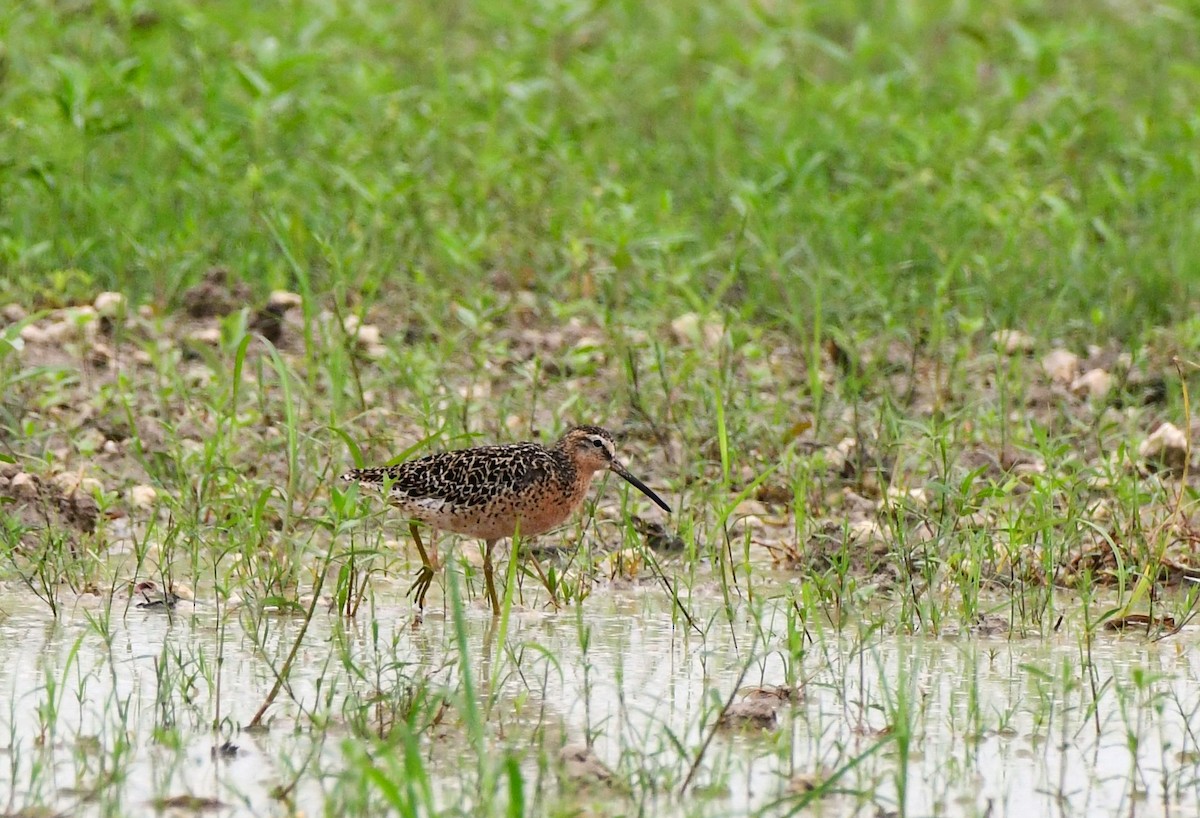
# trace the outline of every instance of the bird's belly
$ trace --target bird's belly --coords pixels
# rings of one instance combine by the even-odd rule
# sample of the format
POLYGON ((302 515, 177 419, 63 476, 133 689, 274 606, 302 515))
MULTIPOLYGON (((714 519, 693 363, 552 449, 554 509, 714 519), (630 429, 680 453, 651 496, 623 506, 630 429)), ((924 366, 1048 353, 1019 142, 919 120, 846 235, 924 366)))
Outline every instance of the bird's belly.
POLYGON ((583 495, 581 491, 579 498, 566 498, 556 503, 522 501, 521 498, 500 497, 480 506, 461 507, 442 500, 407 500, 395 503, 406 516, 424 522, 434 528, 487 540, 508 538, 518 533, 523 537, 536 536, 552 529, 568 519, 581 502, 583 495))

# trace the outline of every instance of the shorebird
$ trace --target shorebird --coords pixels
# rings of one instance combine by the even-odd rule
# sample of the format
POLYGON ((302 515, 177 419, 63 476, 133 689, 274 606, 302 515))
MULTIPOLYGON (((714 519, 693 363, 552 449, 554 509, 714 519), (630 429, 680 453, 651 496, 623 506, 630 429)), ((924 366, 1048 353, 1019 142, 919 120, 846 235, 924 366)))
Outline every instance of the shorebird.
POLYGON ((416 523, 423 522, 436 531, 445 530, 484 540, 484 575, 487 594, 494 614, 499 615, 499 604, 494 584, 492 553, 497 541, 517 535, 528 537, 544 533, 563 523, 581 506, 596 472, 610 469, 670 514, 671 508, 617 460, 613 435, 601 427, 584 425, 571 428, 551 448, 530 442, 476 447, 432 454, 392 466, 350 470, 341 479, 381 492, 410 522, 410 530, 423 564, 411 589, 419 609, 423 609, 425 596, 434 576, 435 566, 421 539, 416 523))

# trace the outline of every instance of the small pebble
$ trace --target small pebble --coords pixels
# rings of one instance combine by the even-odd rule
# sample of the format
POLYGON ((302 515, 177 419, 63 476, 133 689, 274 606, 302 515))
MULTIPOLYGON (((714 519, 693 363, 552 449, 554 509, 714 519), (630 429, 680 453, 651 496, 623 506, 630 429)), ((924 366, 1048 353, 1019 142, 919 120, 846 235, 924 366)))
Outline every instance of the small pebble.
POLYGON ((1188 456, 1188 443, 1186 434, 1172 423, 1164 422, 1153 431, 1139 446, 1139 455, 1149 463, 1172 472, 1181 472, 1188 456))
POLYGON ((49 343, 50 339, 45 329, 35 324, 29 324, 21 329, 20 336, 27 344, 36 345, 41 345, 49 343))
POLYGON ((777 724, 777 718, 776 709, 779 702, 760 698, 751 698, 731 704, 722 715, 719 722, 720 727, 735 728, 773 729, 777 724))
POLYGON ((377 326, 370 324, 365 324, 358 328, 355 337, 358 344, 364 348, 368 348, 381 345, 381 332, 377 326))
POLYGON ((1037 343, 1034 338, 1019 330, 1007 329, 1001 329, 992 333, 991 339, 1005 354, 1012 355, 1031 352, 1037 343))
POLYGON ((269 296, 267 302, 268 307, 282 310, 301 307, 303 303, 302 295, 282 290, 275 290, 269 296))
POLYGON ((1112 376, 1103 369, 1096 368, 1088 371, 1073 381, 1070 386, 1070 391, 1077 396, 1084 397, 1097 401, 1102 400, 1110 391, 1112 383, 1112 376))
POLYGON ((871 519, 864 519, 851 522, 848 528, 849 538, 850 542, 861 542, 882 541, 885 539, 883 527, 875 520, 871 519))
POLYGON ((739 694, 746 699, 752 699, 763 700, 775 705, 781 702, 800 702, 804 697, 802 688, 785 685, 763 685, 749 687, 739 690, 739 694))
POLYGON ((580 783, 602 783, 606 784, 612 782, 614 777, 612 772, 596 755, 592 749, 581 743, 565 745, 560 752, 560 760, 563 766, 563 772, 566 777, 580 783))
POLYGON ((1070 384, 1078 377, 1081 367, 1079 356, 1065 349, 1058 348, 1051 351, 1043 357, 1042 362, 1043 369, 1053 382, 1065 385, 1070 384))
POLYGON ((719 317, 711 316, 706 318, 694 313, 686 313, 674 319, 671 323, 671 333, 679 344, 698 345, 706 349, 713 349, 718 346, 725 333, 725 326, 719 317))
POLYGON ((94 308, 99 315, 110 318, 118 317, 124 315, 126 308, 126 300, 123 294, 116 292, 102 292, 96 298, 93 304, 94 308))
POLYGON ((37 479, 29 473, 22 472, 17 474, 10 479, 10 489, 14 497, 20 499, 31 500, 36 498, 38 493, 37 479))
POLYGON ((199 328, 188 334, 187 339, 200 345, 217 346, 221 343, 221 331, 217 326, 199 328))
POLYGON ((64 494, 68 495, 78 492, 90 495, 94 495, 103 491, 103 485, 99 480, 89 477, 83 477, 77 472, 66 472, 55 475, 52 479, 53 484, 64 494))
POLYGON ((155 503, 157 499, 157 492, 153 487, 146 485, 133 486, 129 493, 130 501, 135 508, 146 509, 151 508, 155 503))

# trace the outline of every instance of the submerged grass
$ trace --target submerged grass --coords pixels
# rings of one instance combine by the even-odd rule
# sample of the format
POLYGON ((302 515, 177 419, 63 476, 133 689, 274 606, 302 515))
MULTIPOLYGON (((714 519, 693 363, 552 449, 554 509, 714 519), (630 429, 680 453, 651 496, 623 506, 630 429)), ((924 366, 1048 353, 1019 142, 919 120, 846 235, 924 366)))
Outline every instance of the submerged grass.
POLYGON ((1166 811, 1198 797, 1194 656, 1177 641, 1200 600, 1191 409, 1200 327, 1195 318, 1199 177, 1196 9, 1188 3, 658 3, 265 3, 25 2, 0 18, 0 303, 0 486, 0 671, 6 814, 222 808, 258 815, 791 815, 818 801, 832 814, 1127 814, 1150 797, 1166 811), (413 563, 402 524, 335 482, 344 467, 484 441, 550 437, 570 422, 599 422, 623 433, 622 456, 677 509, 669 518, 610 480, 563 531, 508 551, 500 621, 485 616, 476 545, 451 539, 423 624, 403 600, 413 563), (731 731, 718 722, 752 724, 782 685, 808 698, 767 707, 778 729, 731 731))

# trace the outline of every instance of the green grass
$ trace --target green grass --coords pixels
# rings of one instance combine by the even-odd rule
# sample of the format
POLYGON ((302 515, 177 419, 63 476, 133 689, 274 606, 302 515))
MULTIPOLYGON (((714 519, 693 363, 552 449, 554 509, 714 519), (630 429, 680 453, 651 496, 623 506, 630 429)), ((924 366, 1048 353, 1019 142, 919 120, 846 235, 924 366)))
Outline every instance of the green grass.
POLYGON ((487 305, 492 287, 530 286, 561 310, 645 322, 681 310, 716 307, 808 333, 812 324, 853 336, 887 329, 915 334, 1019 322, 1037 303, 1038 334, 1133 338, 1149 324, 1182 318, 1195 294, 1200 179, 1197 9, 1193 3, 979 2, 692 3, 544 2, 513 9, 509 3, 142 3, 114 1, 22 3, 0 22, 4 69, 0 89, 1 295, 23 301, 56 302, 117 288, 169 304, 210 265, 224 265, 257 288, 331 290, 395 304, 416 322, 454 301, 487 305))
POLYGON ((816 799, 840 809, 991 814, 977 783, 1020 755, 1039 779, 1026 788, 1086 815, 1051 748, 1085 739, 1125 756, 1134 784, 1110 779, 1111 798, 1195 796, 1194 681, 1172 630, 1196 614, 1200 480, 1158 470, 1137 448, 1160 421, 1190 427, 1197 366, 1200 332, 1193 247, 1200 238, 1200 8, 1193 3, 543 3, 130 3, 26 1, 0 17, 0 308, 0 389, 0 680, 13 692, 0 714, 1 755, 18 786, 0 812, 88 803, 100 814, 126 814, 153 799, 210 795, 257 813, 575 815, 589 811, 702 816, 767 805, 783 816, 816 799), (502 620, 486 616, 476 544, 448 536, 423 626, 405 598, 414 558, 403 522, 335 480, 346 467, 483 441, 550 438, 576 421, 618 430, 623 461, 676 509, 664 516, 618 479, 597 482, 581 515, 537 543, 547 580, 501 554, 502 620), (765 737, 717 731, 740 683, 803 686, 810 696, 765 737), (1113 390, 1091 401, 1050 380, 1040 356, 1062 345, 1114 375, 1113 390), (588 741, 613 771, 618 792, 578 793, 556 773, 559 746, 588 741), (170 622, 133 607, 141 581, 192 587, 201 603, 170 622), (188 315, 189 292, 215 266, 246 285, 215 318, 188 315), (207 752, 227 739, 276 764, 248 781, 207 752), (80 307, 108 288, 127 294, 131 310, 101 319, 80 307), (278 287, 301 295, 273 336, 262 303, 278 287), (679 548, 652 554, 631 514, 663 523, 679 548), (997 327, 1033 335, 1030 355, 998 350, 997 327), (379 343, 362 344, 354 322, 379 330, 379 343), (814 789, 788 790, 793 775, 810 775, 814 789), (129 789, 153 770, 153 793, 129 789))

